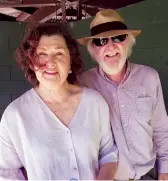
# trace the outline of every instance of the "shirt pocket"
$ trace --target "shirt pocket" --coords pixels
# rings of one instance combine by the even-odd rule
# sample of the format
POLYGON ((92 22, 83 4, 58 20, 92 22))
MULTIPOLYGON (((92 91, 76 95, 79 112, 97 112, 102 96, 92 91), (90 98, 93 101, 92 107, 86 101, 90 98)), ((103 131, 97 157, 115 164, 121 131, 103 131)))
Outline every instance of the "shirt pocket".
POLYGON ((152 102, 152 97, 139 97, 141 98, 137 98, 135 104, 135 116, 137 120, 141 122, 142 121, 150 122, 152 115, 152 111, 153 107, 152 102))

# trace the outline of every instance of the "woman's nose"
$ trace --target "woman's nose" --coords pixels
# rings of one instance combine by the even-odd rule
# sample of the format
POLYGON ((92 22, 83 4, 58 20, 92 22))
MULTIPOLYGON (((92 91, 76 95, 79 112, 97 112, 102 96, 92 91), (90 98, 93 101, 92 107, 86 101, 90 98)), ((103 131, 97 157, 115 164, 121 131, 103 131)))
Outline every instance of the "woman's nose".
POLYGON ((48 59, 47 64, 47 66, 52 66, 50 67, 56 66, 56 61, 54 57, 52 56, 51 55, 48 59))

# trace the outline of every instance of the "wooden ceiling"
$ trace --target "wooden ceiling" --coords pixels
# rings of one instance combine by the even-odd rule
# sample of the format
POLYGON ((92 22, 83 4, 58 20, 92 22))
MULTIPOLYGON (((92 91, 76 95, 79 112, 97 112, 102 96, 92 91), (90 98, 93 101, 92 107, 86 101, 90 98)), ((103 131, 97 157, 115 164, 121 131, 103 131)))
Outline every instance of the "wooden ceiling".
POLYGON ((74 21, 87 18, 91 16, 93 16, 101 9, 109 8, 116 9, 130 5, 140 2, 145 0, 9 0, 3 1, 5 0, 0 0, 0 21, 9 21, 30 22, 43 22, 64 21, 62 22, 70 21, 74 21))

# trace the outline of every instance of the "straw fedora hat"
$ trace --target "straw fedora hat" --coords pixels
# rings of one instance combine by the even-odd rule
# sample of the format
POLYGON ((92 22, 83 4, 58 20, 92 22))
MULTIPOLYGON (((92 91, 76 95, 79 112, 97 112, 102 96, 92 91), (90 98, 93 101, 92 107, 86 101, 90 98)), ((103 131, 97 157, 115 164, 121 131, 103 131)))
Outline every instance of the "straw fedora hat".
POLYGON ((79 38, 77 40, 80 44, 85 45, 89 39, 98 38, 102 38, 111 37, 124 34, 131 34, 135 37, 142 31, 140 30, 132 30, 128 29, 126 25, 124 24, 124 20, 116 10, 110 9, 106 9, 98 12, 95 17, 92 21, 90 25, 90 28, 91 36, 79 38))

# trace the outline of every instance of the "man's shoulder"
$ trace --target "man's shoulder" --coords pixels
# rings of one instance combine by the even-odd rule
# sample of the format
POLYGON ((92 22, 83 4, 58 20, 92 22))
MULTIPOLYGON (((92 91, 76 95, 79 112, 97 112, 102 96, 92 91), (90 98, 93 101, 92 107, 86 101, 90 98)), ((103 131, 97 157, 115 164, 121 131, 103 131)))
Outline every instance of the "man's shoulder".
POLYGON ((134 63, 131 63, 132 71, 133 73, 150 76, 154 76, 158 75, 158 72, 153 68, 147 65, 138 64, 134 63))
POLYGON ((99 76, 98 71, 98 67, 94 67, 96 68, 93 68, 85 72, 78 76, 78 82, 82 85, 89 87, 94 88, 94 84, 96 83, 99 76))
POLYGON ((88 77, 88 75, 91 79, 93 75, 94 76, 97 76, 98 72, 98 67, 94 67, 94 68, 88 70, 84 72, 79 76, 84 77, 88 77))

